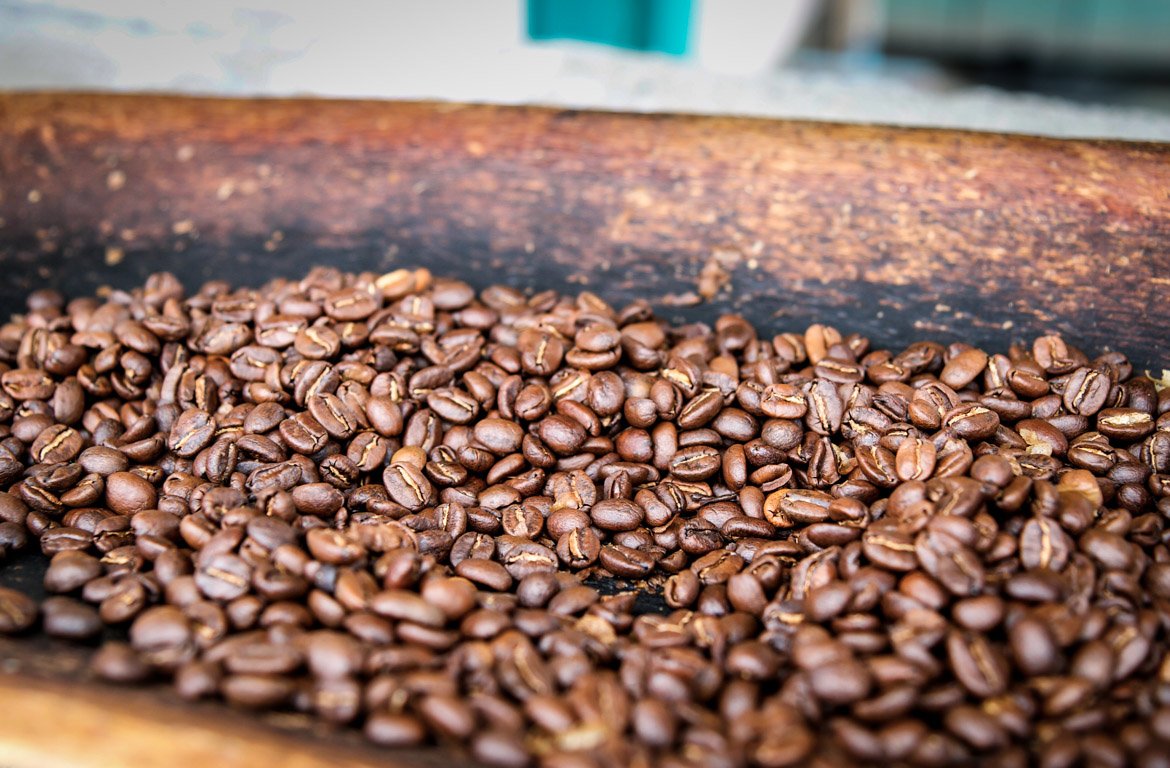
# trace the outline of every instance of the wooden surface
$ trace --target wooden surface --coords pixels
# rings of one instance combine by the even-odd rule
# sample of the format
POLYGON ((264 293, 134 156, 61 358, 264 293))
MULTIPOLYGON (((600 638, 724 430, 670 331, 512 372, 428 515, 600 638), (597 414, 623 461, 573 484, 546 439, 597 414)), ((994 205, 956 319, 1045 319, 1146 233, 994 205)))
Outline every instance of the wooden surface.
POLYGON ((37 644, 0 637, 0 766, 8 768, 171 768, 175 766, 214 766, 218 768, 350 768, 439 767, 462 761, 461 755, 436 749, 386 750, 366 745, 358 733, 328 728, 304 715, 277 712, 263 716, 229 711, 216 703, 185 703, 176 699, 167 688, 155 685, 131 688, 114 687, 86 678, 87 650, 52 641, 37 644))
POLYGON ((1147 145, 727 118, 615 114, 413 103, 206 100, 149 96, 0 94, 1 257, 16 270, 0 291, 0 307, 42 282, 83 290, 110 283, 132 284, 153 269, 168 267, 190 282, 221 275, 255 283, 272 274, 299 275, 309 262, 326 258, 344 267, 374 269, 419 262, 484 283, 503 277, 514 284, 589 288, 618 301, 642 294, 666 302, 669 315, 704 318, 734 307, 767 329, 795 329, 817 319, 865 333, 884 345, 925 337, 972 340, 997 348, 1055 329, 1088 349, 1120 348, 1155 373, 1170 359, 1170 337, 1157 313, 1170 300, 1170 147, 1147 145), (732 280, 712 303, 685 308, 701 268, 717 258, 732 280))
MULTIPOLYGON (((637 116, 530 109, 360 102, 232 101, 159 96, 0 95, 0 312, 20 311, 24 293, 47 284, 75 296, 104 286, 131 287, 155 270, 170 269, 191 286, 210 277, 255 284, 274 275, 298 276, 316 262, 375 271, 415 263, 483 285, 499 281, 541 289, 592 290, 615 302, 649 296, 666 316, 712 321, 720 311, 739 310, 765 332, 799 329, 816 320, 867 334, 880 346, 924 338, 973 340, 994 349, 1055 329, 1090 351, 1120 349, 1157 375, 1170 364, 1165 315, 1170 293, 1170 147, 707 117, 637 116), (712 300, 693 305, 702 269, 730 278, 712 300)), ((273 724, 218 706, 176 704, 162 688, 127 691, 94 685, 83 672, 88 651, 33 638, 0 643, 0 766, 160 767, 197 761, 211 742, 219 765, 357 766, 446 764, 460 758, 448 752, 388 753, 363 746, 353 733, 325 733, 290 715, 273 724), (44 723, 50 715, 79 727, 77 740, 44 723), (95 727, 112 729, 95 749, 95 727)), ((0 568, 0 580, 35 591, 40 571, 28 561, 0 568)))

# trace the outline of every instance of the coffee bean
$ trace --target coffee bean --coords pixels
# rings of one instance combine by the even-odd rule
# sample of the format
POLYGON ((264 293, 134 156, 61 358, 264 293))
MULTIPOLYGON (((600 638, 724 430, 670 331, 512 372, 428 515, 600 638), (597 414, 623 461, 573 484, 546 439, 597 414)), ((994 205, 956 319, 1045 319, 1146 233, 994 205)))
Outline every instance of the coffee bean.
POLYGON ((1096 421, 1097 429, 1102 435, 1127 442, 1137 440, 1149 434, 1154 428, 1154 419, 1149 413, 1130 408, 1106 408, 1097 413, 1096 421))
POLYGON ((957 406, 946 413, 943 418, 943 424, 961 437, 968 440, 976 440, 985 439, 994 434, 999 425, 999 418, 996 413, 979 404, 970 403, 957 406))
POLYGON ((44 583, 46 591, 56 593, 67 593, 79 589, 102 574, 101 562, 91 555, 75 550, 65 550, 54 555, 45 574, 44 583))
POLYGON ((513 579, 521 580, 530 575, 541 572, 553 572, 557 570, 558 559, 554 551, 542 545, 529 541, 522 541, 501 555, 504 567, 513 579))
POLYGON ((864 665, 853 659, 845 657, 830 665, 815 668, 809 672, 809 684, 814 694, 821 700, 831 704, 841 705, 861 700, 869 691, 872 681, 864 665))
POLYGON ((101 601, 99 608, 99 615, 102 621, 107 624, 119 624, 132 620, 148 605, 149 595, 142 579, 134 575, 129 575, 118 580, 109 593, 101 601))
POLYGON ((984 370, 988 360, 988 355, 980 350, 971 348, 962 352, 948 361, 939 375, 940 380, 953 389, 958 390, 970 383, 984 370))
MULTIPOLYGON (((42 625, 46 634, 55 637, 77 640, 87 640, 99 634, 101 630, 101 623, 97 610, 77 600, 66 597, 50 597, 41 604, 42 625)), ((8 622, 18 627, 24 619, 22 609, 18 607, 15 621, 12 617, 13 613, 4 611, 9 617, 8 622)), ((10 609, 14 602, 6 599, 5 603, 10 609)))
POLYGON ((602 500, 593 505, 590 516, 595 525, 604 530, 613 531, 628 531, 639 527, 642 521, 644 513, 641 507, 629 500, 620 498, 602 500))
POLYGON ((1081 367, 1074 372, 1065 383, 1063 402, 1068 412, 1090 417, 1097 413, 1107 402, 1111 382, 1105 374, 1088 367, 1081 367))
POLYGON ((117 683, 137 683, 147 678, 150 673, 150 669, 129 645, 119 642, 111 642, 103 645, 91 660, 91 667, 96 675, 106 680, 117 683))
POLYGON ((158 498, 157 491, 151 483, 133 472, 114 472, 107 477, 105 482, 107 504, 117 513, 130 515, 155 506, 158 498))
POLYGON ((314 528, 306 533, 306 544, 310 552, 316 560, 332 565, 350 565, 358 561, 365 556, 365 549, 361 544, 341 531, 321 528, 314 528))
POLYGON ((194 575, 196 585, 205 596, 213 600, 226 601, 236 599, 246 594, 250 584, 252 573, 252 567, 240 557, 229 553, 225 553, 206 558, 194 575))
POLYGON ((338 511, 344 503, 344 497, 341 492, 328 483, 309 483, 293 488, 291 494, 293 503, 299 512, 320 517, 327 517, 338 511))
POLYGON ((435 492, 432 484, 422 471, 411 465, 404 463, 393 463, 384 471, 383 480, 391 498, 397 503, 410 510, 419 510, 433 502, 435 492))
POLYGON ((928 479, 932 474, 936 465, 937 452, 933 442, 921 439, 910 439, 902 442, 897 451, 895 461, 895 470, 899 480, 905 482, 928 479))
POLYGON ((61 424, 54 424, 41 432, 30 448, 31 455, 36 461, 44 463, 59 463, 72 460, 79 454, 84 446, 84 440, 80 434, 72 428, 61 424))
POLYGON ((52 396, 54 389, 54 381, 42 371, 30 368, 18 368, 6 371, 0 375, 0 384, 6 394, 18 401, 37 400, 47 400, 52 396))
POLYGON ((321 423, 309 412, 301 412, 281 422, 278 429, 285 444, 292 450, 300 454, 309 455, 315 453, 324 447, 329 437, 329 433, 321 423))
POLYGON ((1007 686, 1009 670, 1006 661, 998 650, 982 635, 952 630, 947 634, 946 645, 947 653, 952 671, 961 684, 975 696, 984 697, 1000 695, 1007 686))
POLYGON ((574 569, 584 568, 596 562, 601 553, 601 541, 593 529, 586 527, 572 528, 560 536, 557 541, 556 550, 559 560, 568 567, 574 569))
POLYGON ((707 479, 719 471, 721 467, 721 459, 720 452, 711 446, 701 445, 695 445, 680 449, 669 463, 669 470, 675 477, 687 481, 698 481, 707 479))
POLYGON ((445 616, 440 609, 426 602, 416 594, 404 590, 394 589, 380 592, 371 598, 370 607, 375 613, 389 618, 407 621, 430 627, 441 627, 445 622, 445 616))
POLYGON ((523 431, 518 424, 500 418, 488 418, 477 423, 474 429, 475 439, 491 452, 499 456, 506 455, 518 451, 523 437, 523 431))
POLYGON ((357 416, 343 400, 333 393, 321 393, 310 397, 305 401, 309 412, 331 437, 343 440, 351 436, 360 425, 357 416))
POLYGON ((173 424, 167 444, 170 449, 178 456, 187 458, 192 457, 209 444, 214 436, 216 426, 213 418, 205 411, 197 409, 188 409, 181 414, 173 424))
POLYGON ((1016 666, 1029 676, 1040 676, 1056 671, 1061 664, 1057 645, 1043 622, 1030 617, 1022 617, 1009 628, 1009 640, 1016 666))
POLYGON ((966 598, 955 603, 952 609, 952 615, 957 624, 965 628, 977 632, 989 632, 999 625, 1003 619, 1005 611, 1004 600, 991 594, 982 596, 966 598))
POLYGON ((834 385, 827 380, 817 380, 805 395, 808 405, 805 421, 809 429, 823 435, 832 435, 840 428, 844 412, 844 404, 834 385))
POLYGON ((281 706, 290 699, 294 691, 293 684, 290 679, 273 675, 238 674, 226 676, 218 686, 225 700, 233 705, 250 709, 268 709, 281 706))
POLYGON ((0 587, 0 634, 16 634, 26 631, 31 628, 36 621, 38 614, 38 608, 36 602, 22 593, 6 587, 0 587))
POLYGON ((602 566, 616 576, 623 578, 642 578, 649 574, 655 565, 655 559, 650 555, 639 550, 620 545, 606 545, 600 549, 599 558, 602 566))

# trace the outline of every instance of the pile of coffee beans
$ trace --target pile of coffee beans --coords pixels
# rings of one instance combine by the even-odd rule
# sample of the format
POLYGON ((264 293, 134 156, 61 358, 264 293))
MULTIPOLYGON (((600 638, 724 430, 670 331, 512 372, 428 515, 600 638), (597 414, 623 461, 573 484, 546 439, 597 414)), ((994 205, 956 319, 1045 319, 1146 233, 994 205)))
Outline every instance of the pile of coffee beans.
POLYGON ((153 275, 142 288, 69 301, 43 290, 0 333, 0 554, 32 545, 49 557, 44 604, 0 589, 0 630, 91 640, 113 625, 126 631, 94 654, 95 673, 116 682, 168 679, 182 698, 218 697, 237 707, 295 710, 356 728, 378 745, 443 744, 483 763, 507 766, 758 766, 831 765, 1170 766, 1170 397, 1116 352, 1091 357, 1052 334, 996 355, 963 343, 919 343, 891 352, 822 324, 765 338, 740 316, 672 327, 641 302, 616 308, 591 292, 572 297, 497 286, 482 290, 420 270, 351 274, 321 267, 300 281, 275 280, 256 290, 211 281, 189 297, 173 275, 153 275))

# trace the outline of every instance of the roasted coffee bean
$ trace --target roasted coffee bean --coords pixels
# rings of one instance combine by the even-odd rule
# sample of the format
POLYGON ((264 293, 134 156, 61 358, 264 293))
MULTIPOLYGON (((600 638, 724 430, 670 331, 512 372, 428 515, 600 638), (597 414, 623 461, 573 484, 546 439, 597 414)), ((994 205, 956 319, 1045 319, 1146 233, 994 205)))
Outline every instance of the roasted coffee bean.
POLYGON ((1097 413, 1106 403, 1110 388, 1109 377, 1093 368, 1083 367, 1074 371, 1064 385, 1063 403, 1068 412, 1090 417, 1097 413))
MULTIPOLYGON (((41 604, 42 624, 45 633, 51 636, 75 640, 86 640, 94 637, 100 633, 102 626, 97 610, 77 600, 66 597, 50 597, 41 604)), ((8 621, 18 626, 24 615, 17 612, 15 621, 10 617, 8 621)), ((13 601, 6 601, 7 605, 11 606, 13 601)))
POLYGON ((513 422, 497 418, 488 418, 477 423, 474 429, 475 439, 491 452, 499 456, 510 454, 519 450, 523 436, 523 431, 519 425, 513 422))
POLYGON ((398 714, 387 712, 374 712, 366 720, 363 731, 365 737, 374 743, 382 746, 397 747, 412 746, 420 743, 425 739, 426 733, 423 723, 413 716, 406 714, 398 714))
POLYGON ((410 510, 418 510, 432 503, 434 499, 434 488, 431 482, 419 468, 405 463, 393 463, 384 471, 383 480, 391 498, 397 503, 410 510))
POLYGON ((809 429, 823 435, 832 435, 840 428, 844 412, 844 404, 835 386, 827 380, 819 379, 813 385, 806 394, 808 405, 805 421, 809 429))
POLYGON ((46 591, 54 593, 68 593, 79 589, 89 582, 99 577, 103 572, 101 563, 96 557, 76 550, 65 550, 54 555, 45 574, 44 583, 46 591))
POLYGON ((970 403, 957 406, 948 412, 943 418, 943 424, 964 439, 971 440, 987 439, 994 434, 999 425, 999 418, 996 413, 979 404, 970 403))
POLYGON ((620 545, 606 545, 600 549, 599 558, 601 565, 614 575, 623 578, 642 578, 649 574, 654 567, 656 562, 652 556, 639 550, 620 545))
POLYGON ((688 481, 699 481, 707 479, 719 471, 721 467, 721 456, 718 450, 710 446, 698 445, 680 449, 669 462, 669 470, 675 477, 688 481))
POLYGON ((365 549, 356 541, 341 531, 321 528, 314 528, 307 532, 305 538, 306 544, 310 552, 317 561, 333 565, 351 565, 365 556, 365 549))
POLYGON ((952 630, 947 634, 946 647, 951 669, 961 684, 974 695, 983 698, 1002 694, 1008 683, 1009 668, 1000 651, 983 635, 952 630))
POLYGON ((284 443, 294 452, 306 455, 310 455, 322 449, 325 445, 329 437, 329 433, 321 423, 309 412, 301 412, 281 422, 278 429, 284 443))
POLYGON ((252 575, 252 567, 240 557, 229 553, 222 553, 202 560, 201 564, 194 577, 196 585, 205 596, 213 600, 226 601, 241 597, 247 593, 252 575))
POLYGON ((187 458, 192 457, 209 444, 214 437, 216 426, 215 422, 211 415, 205 411, 197 409, 188 409, 181 414, 172 426, 167 445, 177 456, 187 458))
POLYGON ((445 616, 439 608, 426 602, 416 594, 403 590, 394 589, 381 592, 373 596, 370 603, 371 608, 375 613, 388 618, 411 622, 430 627, 441 627, 445 622, 445 616))
POLYGON ((15 634, 23 632, 31 628, 37 620, 38 612, 37 602, 22 593, 6 587, 0 587, 0 634, 15 634))
POLYGON ((596 562, 601 553, 601 540, 591 527, 581 527, 572 529, 562 534, 557 540, 556 551, 559 559, 566 566, 573 569, 579 569, 584 568, 596 562))
POLYGON ((251 709, 267 709, 281 706, 289 700, 294 691, 293 682, 288 678, 272 675, 239 674, 226 676, 219 685, 220 691, 226 701, 233 705, 251 709))
POLYGON ((558 560, 556 554, 549 548, 531 541, 521 541, 501 554, 501 560, 506 569, 513 579, 520 580, 535 573, 556 571, 558 560))
POLYGON ((328 483, 310 483, 292 488, 291 496, 293 503, 298 511, 305 514, 323 517, 331 515, 339 510, 344 502, 344 497, 341 492, 328 483))
POLYGON ((1104 436, 1127 442, 1138 440, 1154 430, 1154 419, 1149 413, 1131 408, 1106 408, 1097 413, 1096 422, 1097 430, 1104 436))
POLYGON ((91 668, 96 675, 108 681, 118 683, 137 683, 147 678, 150 674, 150 668, 130 646, 121 642, 110 642, 103 645, 91 660, 91 668))
POLYGON ((559 414, 555 414, 540 421, 537 428, 539 436, 545 445, 559 456, 566 456, 574 454, 583 444, 587 436, 585 428, 578 422, 570 418, 559 414))
POLYGON ((42 431, 30 448, 31 455, 37 462, 46 463, 59 463, 72 460, 79 454, 84 446, 84 440, 80 433, 71 427, 61 424, 55 424, 42 431))
POLYGON ((644 513, 641 507, 629 500, 620 498, 600 500, 594 504, 590 512, 590 516, 594 524, 601 529, 609 531, 626 531, 633 530, 641 525, 644 513))
POLYGON ((939 374, 939 379, 945 384, 955 390, 961 389, 973 381, 983 372, 988 360, 988 355, 980 350, 971 348, 965 350, 948 361, 939 374))
POLYGON ((107 502, 112 509, 119 514, 131 515, 140 511, 153 508, 157 502, 158 497, 156 489, 149 481, 132 472, 114 472, 107 477, 105 483, 107 502))
POLYGON ((1058 670, 1061 664, 1058 646, 1043 621, 1026 616, 1016 621, 1009 629, 1009 639, 1012 652, 1017 667, 1029 676, 1041 676, 1058 670))
POLYGON ((134 575, 129 575, 118 580, 113 586, 109 594, 102 599, 99 608, 99 615, 102 621, 107 624, 119 624, 132 620, 148 605, 150 598, 143 580, 134 575))

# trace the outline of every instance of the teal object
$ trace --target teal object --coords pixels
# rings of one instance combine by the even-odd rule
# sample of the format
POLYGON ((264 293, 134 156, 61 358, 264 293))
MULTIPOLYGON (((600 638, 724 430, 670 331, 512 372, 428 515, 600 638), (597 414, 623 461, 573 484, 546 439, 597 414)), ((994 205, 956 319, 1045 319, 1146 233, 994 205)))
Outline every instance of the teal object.
POLYGON ((527 0, 527 23, 529 37, 534 40, 570 39, 604 44, 627 49, 682 55, 687 52, 693 11, 693 0, 527 0))

